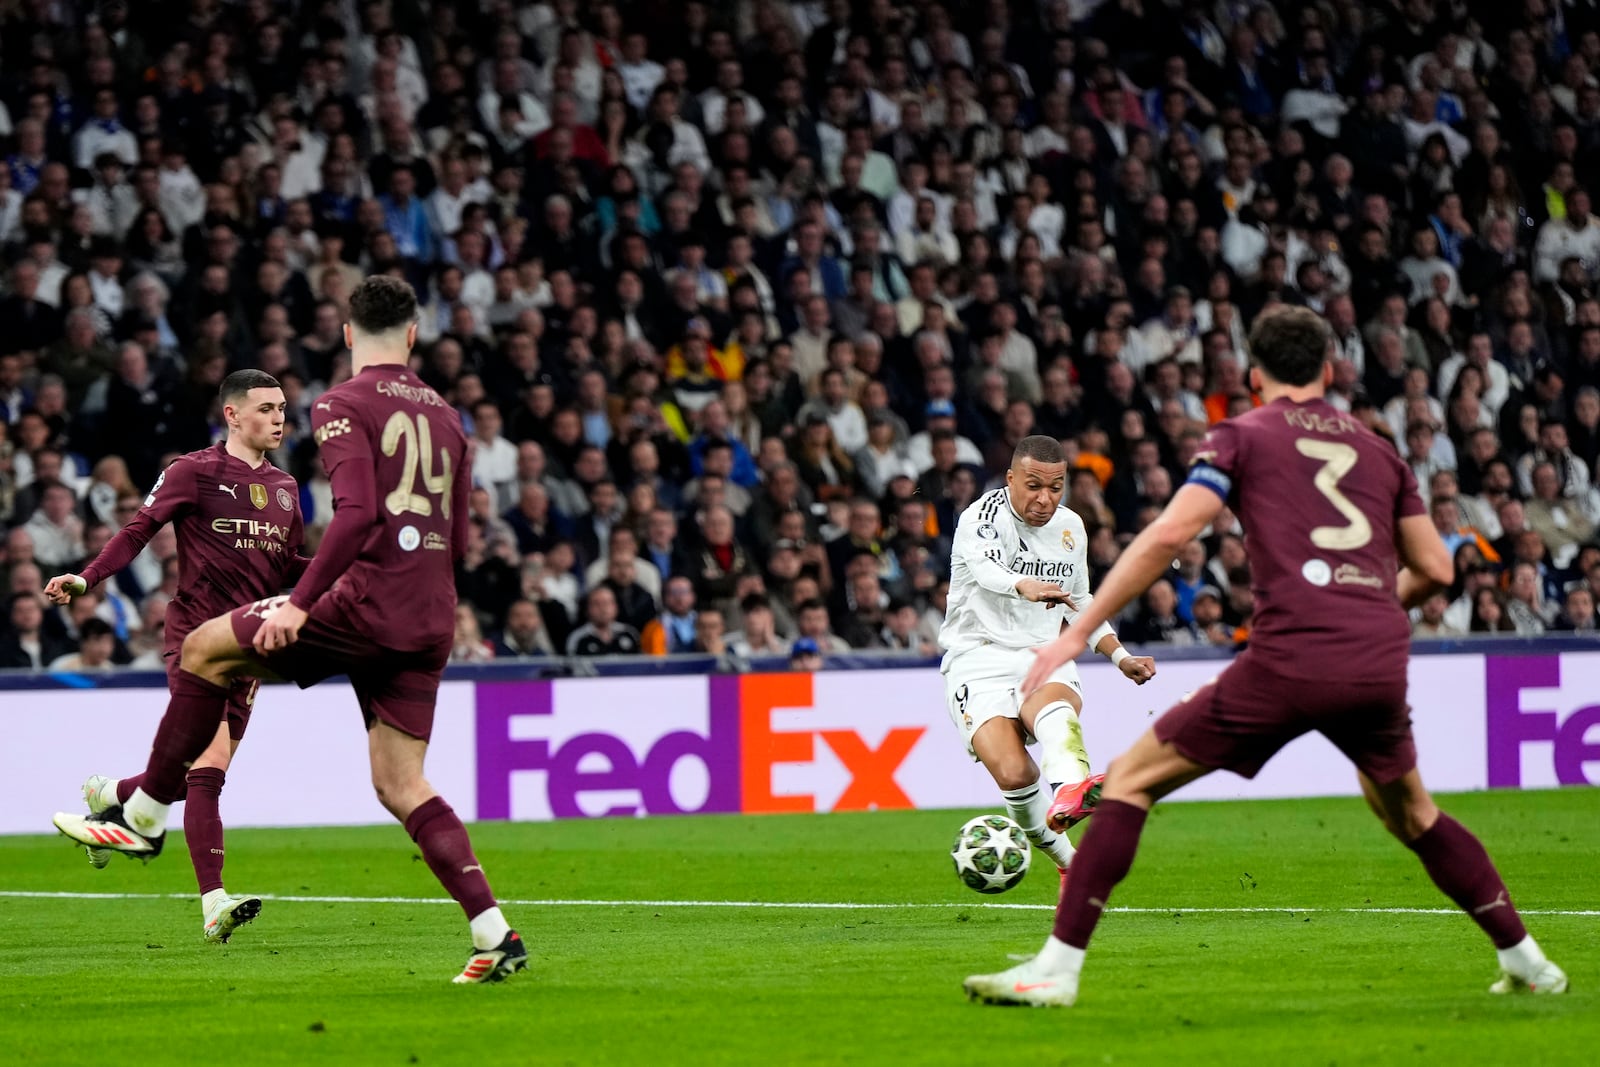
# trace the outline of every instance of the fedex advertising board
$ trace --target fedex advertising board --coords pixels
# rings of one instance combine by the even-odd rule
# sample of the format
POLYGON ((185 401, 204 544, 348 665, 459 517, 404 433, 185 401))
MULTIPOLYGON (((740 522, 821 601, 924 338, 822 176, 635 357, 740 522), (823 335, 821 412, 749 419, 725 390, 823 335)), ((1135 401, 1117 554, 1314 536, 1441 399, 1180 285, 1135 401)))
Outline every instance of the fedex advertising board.
MULTIPOLYGON (((934 669, 777 674, 570 679, 520 682, 447 681, 442 687, 426 772, 434 785, 466 819, 543 819, 996 806, 998 794, 985 772, 970 760, 946 710, 942 676, 934 669)), ((1600 784, 1600 707, 1585 695, 1600 692, 1600 653, 1522 656, 1418 655, 1410 667, 1413 718, 1424 779, 1436 791, 1600 784)), ((230 826, 354 825, 387 821, 370 788, 361 716, 347 687, 331 682, 303 692, 265 687, 223 793, 223 812, 230 826)), ((126 775, 140 771, 167 698, 164 689, 5 690, 0 699, 6 741, 0 748, 0 833, 50 832, 50 813, 80 807, 79 785, 88 774, 126 775)), ((1086 743, 1099 769, 1135 739, 1161 711, 1220 672, 1221 661, 1172 661, 1145 687, 1135 687, 1101 659, 1084 664, 1086 743)), ((1292 743, 1251 782, 1222 772, 1182 789, 1177 800, 1356 794, 1355 772, 1331 745, 1314 734, 1292 743)))

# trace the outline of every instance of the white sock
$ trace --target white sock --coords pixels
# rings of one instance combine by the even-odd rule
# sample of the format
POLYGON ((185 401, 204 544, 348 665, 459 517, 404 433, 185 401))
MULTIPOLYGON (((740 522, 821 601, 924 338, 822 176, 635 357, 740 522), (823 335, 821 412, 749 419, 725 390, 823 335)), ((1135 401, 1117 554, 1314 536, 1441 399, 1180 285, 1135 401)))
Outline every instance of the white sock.
POLYGON ((140 787, 129 798, 123 807, 123 816, 130 828, 144 837, 151 838, 160 836, 165 833, 170 805, 157 803, 140 787))
POLYGON ((1039 761, 1047 781, 1057 787, 1064 784, 1076 784, 1089 776, 1091 767, 1084 743, 1078 715, 1069 703, 1061 700, 1048 704, 1037 713, 1032 728, 1033 735, 1039 742, 1039 761))
POLYGON ((1085 954, 1085 949, 1070 946, 1051 935, 1035 958, 1035 963, 1047 974, 1069 974, 1076 976, 1080 973, 1085 954))
POLYGON ((470 920, 471 934, 474 948, 480 950, 492 949, 499 945, 511 930, 497 905, 484 911, 470 920))
POLYGON ((203 894, 201 899, 203 914, 209 913, 209 911, 218 901, 226 899, 228 895, 225 889, 214 889, 203 894))
POLYGON ((1526 980, 1536 976, 1539 970, 1547 961, 1546 957, 1530 934, 1519 943, 1509 948, 1496 950, 1500 965, 1503 970, 1519 978, 1526 980))
POLYGON ((1048 784, 1042 776, 1034 784, 1015 790, 1002 790, 1009 814, 1024 830, 1030 841, 1049 855, 1059 868, 1064 869, 1069 865, 1075 852, 1074 845, 1063 835, 1057 834, 1048 828, 1046 820, 1052 797, 1048 784))

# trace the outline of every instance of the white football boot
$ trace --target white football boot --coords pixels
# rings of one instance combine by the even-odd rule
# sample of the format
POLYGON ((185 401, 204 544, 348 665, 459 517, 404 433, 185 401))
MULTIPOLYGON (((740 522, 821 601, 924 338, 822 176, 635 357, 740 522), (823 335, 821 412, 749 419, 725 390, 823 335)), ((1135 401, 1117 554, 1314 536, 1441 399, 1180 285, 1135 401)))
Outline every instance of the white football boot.
POLYGON ((221 895, 209 906, 203 906, 204 924, 204 940, 210 943, 226 943, 237 928, 254 920, 260 912, 263 902, 261 897, 221 895))
POLYGON ((511 929, 498 945, 490 949, 473 949, 463 970, 451 980, 456 984, 478 984, 499 982, 528 966, 528 956, 526 948, 517 931, 511 929))
POLYGON ((1069 1007, 1075 1003, 1078 990, 1078 975, 1066 973, 1047 973, 1034 957, 998 974, 969 976, 963 983, 969 1000, 987 1004, 1044 1007, 1069 1007))
MULTIPOLYGON (((116 791, 118 780, 102 775, 92 775, 83 784, 82 791, 86 805, 91 814, 99 814, 110 808, 118 806, 116 791)), ((86 855, 92 867, 102 869, 108 865, 112 854, 109 850, 85 845, 86 855)))
POLYGON ((98 814, 56 813, 52 822, 62 834, 87 847, 95 847, 139 858, 147 862, 159 855, 164 844, 164 834, 149 836, 138 833, 126 822, 121 806, 98 814))
POLYGON ((1547 960, 1542 965, 1537 974, 1528 979, 1519 978, 1508 971, 1502 971, 1500 978, 1490 986, 1489 992, 1499 995, 1526 993, 1538 995, 1549 995, 1565 993, 1568 987, 1568 976, 1555 964, 1547 960))

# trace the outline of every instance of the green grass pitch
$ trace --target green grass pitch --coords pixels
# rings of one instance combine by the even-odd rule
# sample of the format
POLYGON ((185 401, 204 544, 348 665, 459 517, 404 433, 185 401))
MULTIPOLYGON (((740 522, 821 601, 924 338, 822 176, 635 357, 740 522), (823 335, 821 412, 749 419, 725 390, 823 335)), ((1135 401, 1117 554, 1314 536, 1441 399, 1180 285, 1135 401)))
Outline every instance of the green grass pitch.
POLYGON ((201 943, 199 913, 193 883, 180 839, 149 867, 120 859, 97 873, 62 838, 0 838, 0 1061, 9 1064, 646 1064, 1223 1064, 1235 1065, 1595 1064, 1600 1046, 1600 793, 1574 790, 1448 797, 1446 806, 1485 838, 1538 939, 1572 977, 1568 996, 1499 998, 1485 992, 1496 971, 1490 946, 1464 916, 1398 911, 1447 907, 1412 856, 1388 838, 1358 800, 1166 804, 1152 817, 1133 873, 1096 936, 1077 1008, 1047 1012, 969 1005, 959 987, 965 974, 1010 967, 1008 954, 1034 952, 1047 932, 1057 879, 1042 856, 1021 886, 1001 897, 979 897, 958 884, 945 854, 967 811, 480 825, 473 830, 480 857, 533 955, 530 970, 497 987, 454 987, 448 981, 466 958, 466 928, 399 827, 231 833, 228 886, 281 897, 395 898, 345 902, 269 899, 260 919, 222 948, 201 943), (856 904, 842 908, 709 907, 712 901, 856 904), (129 893, 121 899, 24 896, 28 893, 129 893))

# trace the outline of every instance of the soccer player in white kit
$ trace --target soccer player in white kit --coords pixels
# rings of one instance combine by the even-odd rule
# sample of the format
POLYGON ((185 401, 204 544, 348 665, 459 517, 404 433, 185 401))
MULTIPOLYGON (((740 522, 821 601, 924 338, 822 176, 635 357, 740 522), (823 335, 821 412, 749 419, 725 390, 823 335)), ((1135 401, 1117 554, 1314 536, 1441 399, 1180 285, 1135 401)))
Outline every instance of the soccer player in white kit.
MULTIPOLYGON (((1024 438, 1016 448, 1004 487, 983 494, 961 514, 955 531, 947 612, 940 633, 948 708, 974 759, 983 762, 1003 794, 1010 814, 1036 846, 1051 856, 1065 878, 1074 850, 1064 831, 1093 810, 1103 775, 1093 776, 1081 733, 1082 686, 1073 663, 1066 663, 1025 700, 1021 683, 1034 662, 1033 648, 1050 641, 1090 602, 1086 529, 1079 515, 1061 506, 1066 476, 1065 456, 1058 439, 1037 435, 1024 438), (1026 746, 1037 739, 1040 761, 1033 761, 1026 746)), ((1107 623, 1092 633, 1089 646, 1112 660, 1125 676, 1141 685, 1155 675, 1154 659, 1130 655, 1107 623)))

